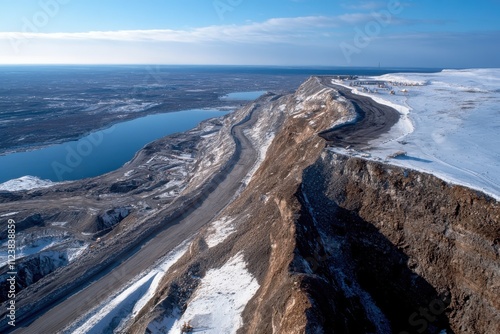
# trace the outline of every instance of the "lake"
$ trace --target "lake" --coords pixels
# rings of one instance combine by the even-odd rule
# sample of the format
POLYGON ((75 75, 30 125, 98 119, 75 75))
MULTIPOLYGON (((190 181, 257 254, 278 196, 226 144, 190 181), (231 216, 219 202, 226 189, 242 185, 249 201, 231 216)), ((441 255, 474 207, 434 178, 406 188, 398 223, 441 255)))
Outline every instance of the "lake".
POLYGON ((27 175, 35 176, 39 178, 55 181, 63 181, 76 180, 101 175, 119 168, 132 159, 136 152, 148 143, 173 133, 183 132, 193 128, 202 121, 211 118, 223 116, 230 111, 202 109, 197 109, 151 115, 117 124, 107 129, 94 132, 78 140, 50 146, 32 151, 13 153, 0 157, 0 183, 27 175))
POLYGON ((230 93, 226 95, 221 97, 221 100, 232 101, 250 101, 254 100, 258 98, 266 93, 266 91, 251 91, 247 92, 240 92, 230 93))

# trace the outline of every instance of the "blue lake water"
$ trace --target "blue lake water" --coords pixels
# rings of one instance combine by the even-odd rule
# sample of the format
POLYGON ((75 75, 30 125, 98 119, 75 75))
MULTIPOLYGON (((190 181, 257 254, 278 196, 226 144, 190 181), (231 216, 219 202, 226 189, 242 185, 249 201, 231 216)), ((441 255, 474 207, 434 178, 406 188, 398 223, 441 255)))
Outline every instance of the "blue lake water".
POLYGON ((237 92, 228 94, 220 98, 223 100, 238 101, 252 101, 258 98, 266 93, 266 91, 252 91, 250 92, 237 92))
POLYGON ((133 157, 135 153, 148 143, 170 134, 186 131, 194 127, 199 123, 204 120, 225 115, 229 111, 213 110, 188 110, 183 111, 152 115, 120 123, 104 130, 94 132, 79 140, 51 146, 33 151, 14 153, 4 156, 0 156, 0 183, 13 179, 28 175, 55 181, 63 181, 74 180, 97 176, 118 169, 133 157))

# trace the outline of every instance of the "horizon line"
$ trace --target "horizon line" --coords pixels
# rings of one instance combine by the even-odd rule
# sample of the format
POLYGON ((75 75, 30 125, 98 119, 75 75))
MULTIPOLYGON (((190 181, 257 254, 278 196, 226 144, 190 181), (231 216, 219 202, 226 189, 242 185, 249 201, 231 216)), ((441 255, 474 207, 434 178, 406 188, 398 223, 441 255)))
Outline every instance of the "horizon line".
POLYGON ((500 67, 493 67, 489 66, 479 67, 435 67, 413 66, 372 66, 362 65, 358 66, 338 65, 288 65, 266 64, 180 64, 158 63, 80 63, 0 63, 0 66, 82 66, 86 66, 90 67, 95 66, 159 66, 182 67, 243 67, 266 68, 281 68, 304 69, 318 68, 327 69, 386 69, 430 69, 434 70, 439 69, 441 70, 446 69, 477 69, 500 68, 500 67))

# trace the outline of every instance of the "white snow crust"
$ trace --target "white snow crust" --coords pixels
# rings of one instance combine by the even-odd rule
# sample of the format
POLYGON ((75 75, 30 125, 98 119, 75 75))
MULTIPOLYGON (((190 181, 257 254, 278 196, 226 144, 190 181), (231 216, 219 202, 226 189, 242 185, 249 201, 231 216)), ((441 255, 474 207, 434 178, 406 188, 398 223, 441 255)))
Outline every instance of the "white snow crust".
MULTIPOLYGON (((183 323, 190 321, 196 333, 203 334, 221 334, 219 333, 231 334, 236 333, 242 324, 242 319, 241 315, 246 305, 259 288, 259 285, 254 277, 247 269, 242 252, 229 259, 225 265, 218 269, 213 269, 208 271, 195 292, 193 297, 182 316, 171 327, 169 334, 178 334, 183 323)), ((172 318, 167 318, 163 322, 168 324, 172 323, 172 318)), ((154 333, 163 333, 159 331, 154 333)))
MULTIPOLYGON (((370 80, 385 81, 390 89, 377 89, 376 94, 373 86, 351 87, 354 93, 370 96, 377 102, 393 107, 401 113, 402 117, 389 133, 370 143, 371 147, 367 151, 372 158, 386 160, 388 156, 398 151, 403 151, 407 154, 388 161, 392 164, 430 173, 450 183, 463 185, 483 192, 500 201, 500 69, 471 69, 469 70, 446 70, 438 73, 412 74, 404 73, 367 78, 370 80), (395 91, 394 95, 389 94, 390 90, 395 91)), ((349 82, 332 80, 334 84, 341 84, 348 87, 349 82)), ((346 149, 333 149, 341 153, 350 154, 346 149)))
POLYGON ((235 232, 235 228, 233 224, 234 220, 226 217, 217 220, 210 224, 207 235, 205 240, 209 248, 214 247, 226 240, 229 236, 235 232))
POLYGON ((24 176, 19 178, 8 181, 0 184, 0 191, 9 191, 13 192, 16 191, 29 190, 43 188, 47 188, 57 184, 53 182, 48 180, 43 180, 33 176, 24 176))

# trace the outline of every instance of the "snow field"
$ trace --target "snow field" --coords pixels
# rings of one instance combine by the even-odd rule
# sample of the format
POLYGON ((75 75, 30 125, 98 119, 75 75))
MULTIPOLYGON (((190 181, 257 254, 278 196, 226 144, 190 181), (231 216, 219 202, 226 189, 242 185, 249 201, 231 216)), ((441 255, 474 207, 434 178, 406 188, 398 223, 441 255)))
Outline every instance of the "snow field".
MULTIPOLYGON (((386 160, 388 156, 398 151, 405 151, 407 155, 389 160, 391 164, 433 174, 445 181, 479 190, 500 201, 500 69, 471 69, 469 70, 447 70, 432 74, 397 74, 369 78, 370 80, 385 81, 390 85, 398 85, 392 88, 398 92, 393 96, 387 91, 381 91, 377 94, 371 93, 363 93, 356 89, 352 92, 370 97, 377 102, 394 108, 402 114, 400 121, 386 134, 371 143, 370 153, 372 158, 386 160), (404 88, 406 93, 400 92, 404 88)), ((343 149, 333 149, 339 153, 351 154, 343 149)))
POLYGON ((0 185, 0 191, 11 191, 11 192, 24 190, 28 190, 40 188, 47 188, 57 184, 53 182, 48 180, 43 180, 36 177, 30 176, 24 176, 17 179, 10 180, 1 184, 0 185))

